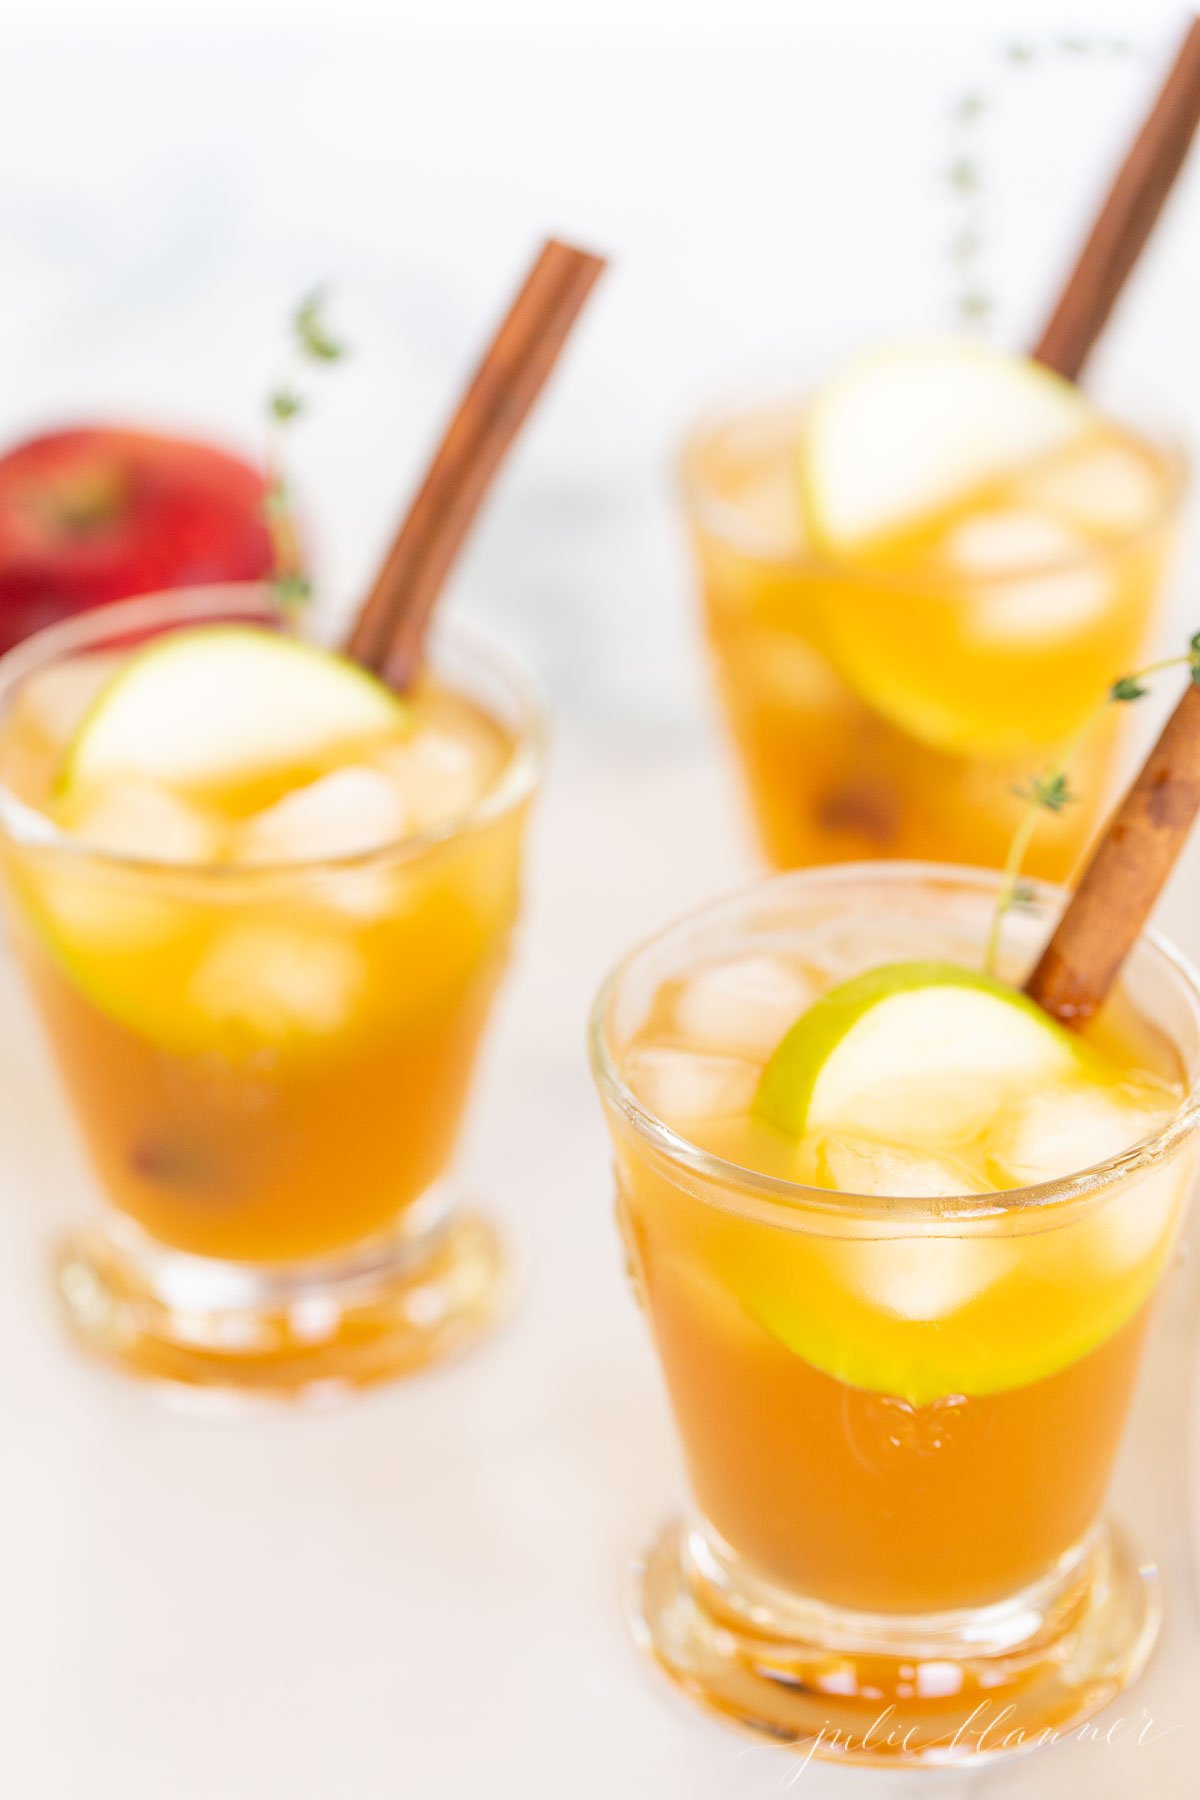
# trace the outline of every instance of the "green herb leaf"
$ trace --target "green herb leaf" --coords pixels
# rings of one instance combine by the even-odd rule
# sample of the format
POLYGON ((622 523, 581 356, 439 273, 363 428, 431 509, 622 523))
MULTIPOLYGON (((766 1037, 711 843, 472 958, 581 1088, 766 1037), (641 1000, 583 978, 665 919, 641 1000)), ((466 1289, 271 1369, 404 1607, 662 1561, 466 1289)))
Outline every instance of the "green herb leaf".
POLYGON ((289 421, 303 411, 305 403, 303 397, 293 390, 281 389, 271 394, 269 401, 269 409, 272 417, 281 422, 289 421))
POLYGON ((273 581, 274 592, 281 606, 288 608, 298 607, 311 597, 311 583, 307 576, 300 573, 293 572, 277 575, 273 581))
POLYGON ((1048 771, 1032 778, 1027 787, 1017 790, 1019 797, 1026 799, 1044 810, 1057 814, 1065 809, 1074 799, 1066 772, 1058 769, 1048 771))
POLYGON ((330 333, 322 316, 325 299, 324 290, 316 290, 301 303, 295 314, 294 323, 301 350, 308 356, 321 361, 336 361, 345 354, 345 346, 330 333))
MULTIPOLYGON (((271 537, 275 572, 271 585, 278 606, 297 612, 310 597, 312 585, 304 569, 292 492, 280 453, 285 434, 279 429, 307 410, 307 397, 289 380, 282 380, 268 395, 268 415, 273 427, 273 443, 267 462, 267 479, 263 510, 271 537)), ((294 350, 304 357, 323 362, 338 361, 345 353, 345 347, 329 330, 323 317, 324 293, 319 289, 312 291, 295 310, 292 321, 296 341, 294 350)))
POLYGON ((980 178, 979 167, 973 159, 964 155, 958 157, 947 167, 946 178, 950 185, 961 193, 976 193, 980 186, 980 178))
MULTIPOLYGON (((1200 630, 1190 637, 1188 653, 1165 658, 1144 669, 1112 680, 1105 697, 1060 752, 1060 763, 1011 791, 1028 806, 1057 815, 1076 799, 1066 772, 1089 730, 1100 720, 1111 703, 1135 701, 1150 691, 1151 678, 1166 669, 1188 668, 1190 682, 1200 690, 1200 630)), ((1023 862, 1037 827, 1037 813, 1031 810, 1016 824, 1003 867, 1004 882, 998 898, 985 949, 983 967, 994 973, 1004 918, 1010 910, 1036 903, 1035 891, 1019 879, 1023 862)))
POLYGON ((977 288, 962 292, 957 301, 957 310, 961 319, 968 322, 977 322, 987 319, 993 311, 993 302, 987 294, 977 288))
POLYGON ((279 477, 269 483, 264 496, 263 506, 268 521, 277 521, 288 518, 291 507, 291 496, 287 484, 279 477))
POLYGON ((970 125, 979 119, 987 109, 987 95, 980 90, 972 90, 962 95, 953 106, 951 116, 958 125, 970 125))
MULTIPOLYGON (((972 229, 951 240, 947 251, 956 291, 952 302, 956 321, 967 328, 988 322, 994 311, 993 299, 979 290, 981 258, 987 247, 981 231, 986 225, 987 165, 980 155, 980 121, 999 109, 999 93, 992 90, 992 84, 980 83, 959 93, 946 112, 951 142, 951 159, 941 172, 961 224, 972 229)), ((1106 56, 1121 58, 1137 54, 1137 46, 1128 39, 1067 32, 1037 40, 1012 38, 1000 43, 999 55, 1005 64, 1004 84, 1017 79, 1021 70, 1035 64, 1042 67, 1064 58, 1093 65, 1106 56)))

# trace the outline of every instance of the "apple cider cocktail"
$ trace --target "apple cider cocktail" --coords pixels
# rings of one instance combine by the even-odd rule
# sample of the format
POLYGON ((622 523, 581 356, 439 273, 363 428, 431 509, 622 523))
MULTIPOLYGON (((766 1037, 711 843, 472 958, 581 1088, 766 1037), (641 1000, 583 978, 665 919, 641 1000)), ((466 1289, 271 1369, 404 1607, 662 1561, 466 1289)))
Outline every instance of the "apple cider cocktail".
POLYGON ((475 1330, 495 1300, 499 1257, 489 1229, 452 1208, 444 1183, 474 1062, 516 918, 522 832, 537 763, 538 718, 521 679, 469 640, 451 632, 412 692, 400 698, 356 665, 280 630, 255 591, 232 589, 110 607, 35 638, 0 666, 0 850, 16 946, 110 1209, 101 1224, 71 1240, 61 1267, 62 1287, 74 1321, 90 1342, 143 1372, 179 1382, 326 1392, 428 1360, 475 1330))
MULTIPOLYGON (((614 1142, 620 1218, 634 1284, 649 1317, 687 1462, 694 1508, 652 1550, 643 1573, 638 1628, 672 1675, 719 1710, 785 1740, 840 1728, 850 1754, 901 1754, 899 1745, 860 1742, 874 1715, 891 1706, 911 1756, 978 1748, 984 1722, 968 1723, 981 1695, 1026 1733, 1089 1713, 1138 1669, 1152 1634, 1154 1603, 1135 1562, 1099 1519, 1154 1293, 1172 1250, 1194 1168, 1200 997, 1192 977, 1158 944, 1141 943, 1120 989, 1083 1033, 1071 1033, 980 963, 998 886, 992 876, 895 863, 785 876, 696 916, 636 953, 611 981, 596 1010, 593 1054, 614 1142)), ((1024 966, 1052 895, 1006 928, 1008 974, 1024 966)))
MULTIPOLYGON (((860 356, 805 400, 741 407, 697 430, 683 455, 685 491, 715 672, 766 853, 781 868, 856 858, 919 857, 999 867, 1021 811, 1020 789, 1095 714, 1114 672, 1136 667, 1152 630, 1184 476, 1177 454, 1098 412, 1076 387, 1035 364, 967 343, 902 344, 860 356)), ((1073 760, 1079 802, 1047 822, 1032 850, 1032 873, 1061 880, 1075 865, 1103 806, 1117 738, 1115 714, 1087 733, 1073 760)))

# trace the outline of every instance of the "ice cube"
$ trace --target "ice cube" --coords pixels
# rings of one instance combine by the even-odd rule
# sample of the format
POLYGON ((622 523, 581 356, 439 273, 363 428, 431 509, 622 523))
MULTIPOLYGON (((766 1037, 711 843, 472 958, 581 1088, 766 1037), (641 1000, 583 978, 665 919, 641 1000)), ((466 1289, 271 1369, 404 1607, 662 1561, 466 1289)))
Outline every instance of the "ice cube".
POLYGON ((1044 466, 1029 477, 1029 488, 1039 502, 1049 506, 1072 523, 1090 530, 1115 535, 1133 530, 1152 517, 1159 500, 1162 483, 1147 456, 1126 444, 1100 441, 1044 466))
POLYGON ((1049 1088, 1022 1098, 1004 1110, 989 1136, 989 1160, 1002 1186, 1024 1186, 1057 1179, 1085 1170, 1136 1144, 1164 1123, 1174 1108, 1174 1100, 1092 1086, 1049 1088))
POLYGON ((625 1081, 642 1105, 669 1125, 677 1126, 713 1117, 726 1117, 749 1109, 760 1073, 754 1064, 733 1056, 709 1055, 666 1045, 644 1045, 633 1048, 624 1065, 625 1081))
POLYGON ((1115 595, 1107 571, 1094 560, 1080 565, 1017 580, 992 582, 971 598, 969 623, 972 634, 989 646, 1012 647, 1034 646, 1050 639, 1070 636, 1085 630, 1108 609, 1115 595))
POLYGON ((764 1060, 816 997, 816 990, 800 973, 781 960, 765 955, 752 955, 704 966, 682 986, 675 1003, 675 1024, 684 1038, 698 1047, 764 1060))
MULTIPOLYGON (((841 1280, 870 1303, 907 1320, 930 1320, 952 1314, 1006 1273, 1012 1260, 1009 1244, 975 1230, 961 1237, 941 1235, 911 1224, 901 1234, 888 1239, 864 1238, 838 1244, 835 1253, 841 1280)), ((847 1135, 828 1136, 819 1150, 818 1165, 830 1184, 845 1192, 900 1198, 961 1196, 982 1191, 984 1184, 967 1168, 950 1158, 910 1151, 894 1144, 847 1135)))
POLYGON ((412 827, 412 815, 399 783, 377 768, 351 765, 336 770, 293 792, 249 819, 238 833, 235 845, 235 860, 253 864, 326 860, 366 853, 402 838, 412 827))
POLYGON ((1087 541, 1075 530, 1043 513, 1015 508, 976 515, 953 528, 943 541, 944 553, 969 576, 988 578, 972 600, 968 618, 973 633, 990 643, 1036 642, 1080 631, 1108 606, 1112 597, 1111 585, 1087 541))
POLYGON ((219 821, 199 807, 188 802, 167 789, 144 781, 132 779, 116 781, 67 801, 62 810, 61 821, 65 828, 87 845, 106 852, 156 862, 203 864, 217 860, 224 847, 224 829, 219 821))
POLYGON ((834 721, 853 717, 856 704, 826 658, 798 637, 794 631, 774 629, 759 625, 752 633, 747 632, 738 647, 736 669, 744 684, 759 696, 761 703, 802 713, 824 713, 834 721))
POLYGON ((188 1000, 208 1018, 226 1026, 233 1024, 266 1042, 275 1043, 297 1034, 325 1035, 339 1030, 349 1019, 365 986, 365 967, 354 946, 336 935, 283 924, 250 923, 236 926, 223 933, 196 970, 188 989, 188 1000))
POLYGON ((1116 1193, 1103 1206, 1089 1230, 1099 1256, 1111 1266, 1128 1270, 1166 1249, 1188 1183, 1176 1166, 1158 1169, 1116 1193))
POLYGON ((805 934, 806 946, 822 975, 822 988, 834 985, 887 963, 897 963, 933 957, 937 952, 937 942, 931 931, 929 920, 916 916, 910 919, 886 918, 873 919, 870 932, 865 934, 860 917, 842 915, 820 922, 805 934))
POLYGON ((1077 533, 1045 513, 1014 508, 977 514, 964 520, 949 531, 941 542, 945 555, 959 567, 973 574, 1012 573, 1068 560, 1086 548, 1077 533))
POLYGON ((496 773, 499 756, 490 740, 463 732, 456 733, 425 727, 401 744, 388 746, 380 755, 380 763, 402 788, 418 831, 445 825, 469 812, 488 788, 496 773))
POLYGON ((803 521, 799 500, 799 489, 794 468, 794 453, 785 452, 768 462, 749 467, 733 487, 731 497, 739 512, 750 522, 752 529, 774 544, 793 550, 801 544, 804 536, 803 521))
POLYGON ((939 1320, 959 1310, 1007 1273, 1012 1263, 1011 1245, 998 1237, 978 1235, 951 1237, 913 1228, 904 1235, 889 1239, 868 1239, 841 1245, 841 1279, 870 1303, 909 1321, 939 1320))
POLYGON ((880 1140, 849 1134, 831 1134, 822 1141, 817 1151, 817 1166, 827 1185, 844 1193, 900 1198, 921 1197, 954 1197, 985 1191, 985 1184, 964 1165, 951 1158, 906 1148, 880 1140))
POLYGON ((153 891, 144 883, 125 880, 110 872, 87 866, 81 869, 68 867, 47 869, 40 884, 40 898, 55 931, 72 950, 83 956, 121 954, 135 950, 146 952, 160 946, 179 930, 183 914, 167 895, 153 891))
MULTIPOLYGON (((1105 1161, 1154 1134, 1167 1122, 1176 1104, 1174 1097, 1149 1085, 1131 1083, 1116 1089, 1091 1088, 1053 1089, 1025 1098, 1002 1114, 991 1140, 990 1163, 999 1185, 1027 1185, 1075 1174, 1105 1161)), ((1131 1268, 1166 1245, 1181 1199, 1179 1170, 1169 1167, 1148 1173, 1117 1191, 1097 1209, 1062 1235, 1073 1264, 1090 1257, 1115 1268, 1131 1268)))

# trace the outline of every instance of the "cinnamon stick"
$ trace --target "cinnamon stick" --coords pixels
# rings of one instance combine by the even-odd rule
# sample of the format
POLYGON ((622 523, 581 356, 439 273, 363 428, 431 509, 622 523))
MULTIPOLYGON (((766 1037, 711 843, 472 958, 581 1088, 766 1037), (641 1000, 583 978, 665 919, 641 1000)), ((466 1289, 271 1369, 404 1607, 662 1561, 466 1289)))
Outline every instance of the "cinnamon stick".
POLYGON ((444 435, 419 492, 399 530, 348 639, 347 653, 401 691, 410 683, 420 663, 422 640, 436 599, 497 469, 539 394, 590 291, 605 265, 602 258, 558 241, 548 239, 488 349, 444 435))
POLYGON ((1034 359, 1072 380, 1077 379, 1147 239, 1184 160, 1200 118, 1200 19, 1193 19, 1175 61, 1147 119, 1133 143, 1102 206, 1073 271, 1033 353, 1034 359))
POLYGON ((1098 1010, 1142 929, 1200 811, 1200 688, 1193 680, 1168 721, 1158 741, 1102 837, 1052 937, 1026 984, 1028 995, 1067 1026, 1080 1026, 1098 1010))

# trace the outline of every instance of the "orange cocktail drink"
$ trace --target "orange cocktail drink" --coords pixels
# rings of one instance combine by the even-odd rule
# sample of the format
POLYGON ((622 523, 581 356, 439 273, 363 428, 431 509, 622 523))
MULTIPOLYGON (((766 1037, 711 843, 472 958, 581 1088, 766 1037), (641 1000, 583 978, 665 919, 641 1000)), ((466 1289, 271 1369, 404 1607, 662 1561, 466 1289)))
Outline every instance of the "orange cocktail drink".
MULTIPOLYGON (((1015 384, 1006 358, 998 388, 1033 386, 1033 427, 1009 446, 1004 408, 989 391, 966 420, 954 419, 943 463, 908 481, 928 419, 928 376, 916 351, 896 350, 894 359, 917 361, 910 392, 879 403, 909 409, 908 429, 895 433, 854 418, 847 432, 813 430, 810 418, 857 381, 866 356, 810 399, 737 407, 696 429, 683 453, 685 495, 716 679, 764 849, 780 868, 866 857, 917 857, 999 867, 1020 814, 1019 790, 1098 708, 1114 675, 1137 666, 1152 635, 1184 477, 1178 453, 1122 422, 1094 411, 1054 377, 1049 411, 1019 363, 1015 384), (858 507, 841 504, 843 491, 859 480, 875 482, 858 507), (960 450, 956 433, 977 431, 993 454, 960 450), (887 480, 875 479, 874 455, 888 463, 887 480)), ((1047 823, 1032 852, 1032 873, 1060 880, 1074 867, 1104 804, 1118 736, 1111 717, 1089 733, 1074 759, 1078 803, 1047 823)))
MULTIPOLYGON (((638 951, 609 982, 594 1017, 594 1061, 614 1142, 620 1220, 634 1282, 653 1332, 687 1465, 692 1506, 652 1547, 642 1572, 637 1629, 672 1676, 722 1714, 797 1743, 840 1730, 843 1753, 937 1757, 961 1726, 956 1752, 970 1752, 1003 1705, 1024 1737, 1087 1715, 1138 1672, 1153 1634, 1155 1595, 1101 1513, 1156 1289, 1171 1257, 1195 1166, 1200 995, 1193 976, 1154 940, 1139 945, 1121 988, 1084 1035, 1069 1034, 979 965, 997 885, 989 875, 914 865, 863 865, 779 878, 695 916, 638 951), (861 1741, 874 1716, 889 1706, 908 1737, 902 1752, 861 1741)), ((1039 913, 1008 920, 1005 967, 1023 968, 1054 897, 1044 891, 1039 913)))
POLYGON ((518 904, 522 833, 539 758, 540 719, 522 678, 495 652, 459 632, 445 632, 418 687, 400 703, 361 672, 278 632, 264 593, 218 590, 112 608, 34 639, 0 668, 0 845, 14 941, 108 1206, 63 1254, 61 1285, 74 1321, 90 1343, 140 1372, 188 1384, 328 1392, 429 1360, 473 1332, 494 1305, 500 1264, 490 1228, 458 1212, 446 1180, 481 1035, 506 961, 518 904), (190 698, 210 690, 218 717, 211 745, 198 751, 190 698))

